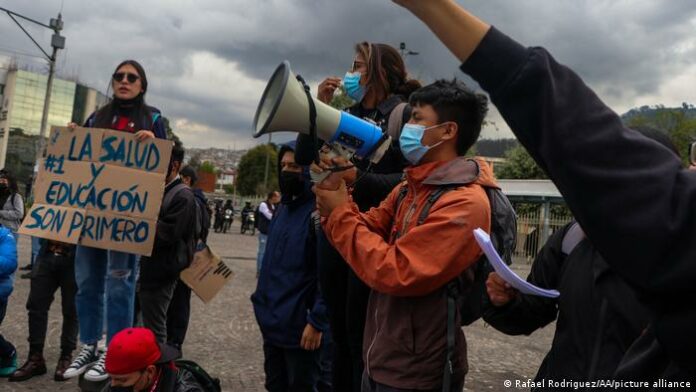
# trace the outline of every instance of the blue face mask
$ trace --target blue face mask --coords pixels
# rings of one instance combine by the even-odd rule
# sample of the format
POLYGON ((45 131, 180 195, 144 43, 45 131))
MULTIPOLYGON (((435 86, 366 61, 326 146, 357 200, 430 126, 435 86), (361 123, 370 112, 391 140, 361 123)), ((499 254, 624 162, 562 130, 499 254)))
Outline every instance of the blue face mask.
POLYGON ((359 72, 347 72, 344 77, 343 82, 344 87, 348 96, 357 102, 361 102, 367 92, 365 86, 360 85, 361 73, 359 72))
POLYGON ((444 124, 437 125, 427 128, 423 125, 406 123, 403 127, 399 140, 401 151, 404 157, 413 165, 419 164, 425 154, 431 149, 441 144, 441 141, 431 146, 424 146, 422 143, 422 139, 426 130, 435 128, 444 124))

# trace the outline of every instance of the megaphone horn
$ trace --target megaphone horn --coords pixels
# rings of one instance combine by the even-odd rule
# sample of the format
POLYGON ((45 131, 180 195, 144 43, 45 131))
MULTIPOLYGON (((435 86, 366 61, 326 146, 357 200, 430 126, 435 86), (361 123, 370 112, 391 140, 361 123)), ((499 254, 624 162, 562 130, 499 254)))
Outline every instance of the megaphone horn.
POLYGON ((276 68, 265 89, 255 115, 253 136, 257 138, 265 134, 277 132, 296 132, 306 134, 310 134, 311 123, 310 118, 310 100, 314 104, 316 115, 315 120, 317 137, 329 144, 348 158, 355 156, 369 159, 375 163, 379 161, 388 147, 391 139, 382 130, 378 125, 336 109, 308 95, 301 83, 292 72, 288 61, 284 61, 276 68))

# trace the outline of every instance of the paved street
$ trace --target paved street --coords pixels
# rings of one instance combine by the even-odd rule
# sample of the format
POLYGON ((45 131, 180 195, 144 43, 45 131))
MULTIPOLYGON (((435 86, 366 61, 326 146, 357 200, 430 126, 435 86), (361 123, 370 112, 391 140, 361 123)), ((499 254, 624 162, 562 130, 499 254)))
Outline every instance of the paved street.
MULTIPOLYGON (((261 337, 253 315, 249 297, 255 287, 255 273, 256 237, 240 235, 236 221, 231 234, 211 234, 210 245, 235 272, 235 277, 209 305, 205 305, 197 298, 192 298, 192 319, 184 351, 185 357, 198 362, 214 376, 221 378, 224 391, 263 391, 263 359, 261 337)), ((534 376, 544 354, 550 344, 553 332, 553 325, 529 337, 511 337, 503 335, 479 321, 465 330, 469 347, 470 372, 467 378, 466 391, 504 391, 503 381, 507 379, 526 379, 534 376)), ((52 381, 52 374, 57 358, 61 323, 60 318, 60 302, 58 297, 51 310, 46 348, 46 356, 50 374, 22 383, 9 383, 5 380, 0 380, 0 391, 74 391, 78 389, 75 381, 56 383, 52 381)), ((0 329, 4 336, 18 347, 20 365, 25 361, 27 353, 27 314, 24 307, 29 289, 29 280, 17 279, 15 289, 10 301, 7 317, 0 329)), ((20 243, 20 265, 25 265, 29 259, 29 240, 25 236, 20 243)), ((526 269, 524 265, 518 273, 526 276, 526 269)))

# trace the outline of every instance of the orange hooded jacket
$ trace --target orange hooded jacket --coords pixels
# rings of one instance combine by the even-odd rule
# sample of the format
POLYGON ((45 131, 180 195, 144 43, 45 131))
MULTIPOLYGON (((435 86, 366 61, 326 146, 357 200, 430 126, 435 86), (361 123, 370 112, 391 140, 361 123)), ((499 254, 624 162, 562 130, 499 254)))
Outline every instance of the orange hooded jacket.
MULTIPOLYGON (((429 389, 438 387, 442 383, 446 345, 446 285, 479 259, 481 251, 473 236, 473 230, 479 227, 490 232, 490 203, 483 187, 497 187, 492 171, 485 162, 461 157, 450 161, 428 163, 406 169, 408 191, 398 209, 396 205, 401 185, 397 186, 379 206, 361 214, 354 203, 348 203, 335 209, 323 223, 327 237, 359 277, 373 290, 368 305, 364 344, 366 371, 373 380, 392 387, 408 389, 429 389), (418 217, 430 194, 440 186, 458 186, 453 190, 444 193, 432 206, 426 220, 417 226, 418 217)), ((467 370, 466 349, 463 332, 456 336, 457 357, 454 362, 455 374, 463 377, 467 370)))

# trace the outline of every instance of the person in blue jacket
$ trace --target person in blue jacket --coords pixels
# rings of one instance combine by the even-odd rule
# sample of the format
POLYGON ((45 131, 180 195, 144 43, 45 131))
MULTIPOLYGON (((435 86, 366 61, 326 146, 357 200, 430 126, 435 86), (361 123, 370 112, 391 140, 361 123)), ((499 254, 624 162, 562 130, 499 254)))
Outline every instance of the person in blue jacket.
POLYGON ((325 305, 320 293, 318 281, 316 239, 314 220, 315 201, 308 169, 295 163, 294 141, 279 150, 279 183, 282 195, 281 202, 269 227, 267 245, 255 293, 251 297, 257 321, 263 335, 266 379, 265 386, 268 391, 314 391, 320 374, 320 349, 322 336, 328 327, 328 322, 325 305))
MULTIPOLYGON (((0 225, 0 326, 6 314, 8 299, 13 290, 14 273, 17 267, 17 250, 16 241, 14 235, 10 229, 4 226, 0 225)), ((17 362, 16 351, 14 345, 9 342, 0 333, 0 377, 6 377, 12 374, 16 370, 17 362)))

